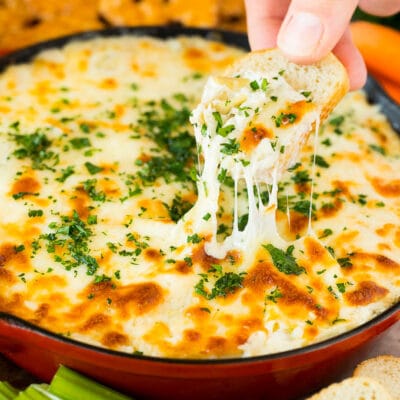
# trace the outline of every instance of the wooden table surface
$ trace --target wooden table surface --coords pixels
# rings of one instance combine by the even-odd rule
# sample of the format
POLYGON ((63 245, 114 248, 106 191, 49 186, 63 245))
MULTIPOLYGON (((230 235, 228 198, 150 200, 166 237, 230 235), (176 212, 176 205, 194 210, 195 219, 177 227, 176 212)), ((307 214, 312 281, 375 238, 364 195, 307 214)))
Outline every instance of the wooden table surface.
MULTIPOLYGON (((365 358, 373 357, 378 355, 389 354, 400 357, 400 322, 398 322, 385 333, 385 338, 376 345, 365 358)), ((4 357, 0 355, 0 380, 6 380, 12 383, 17 387, 21 388, 35 381, 35 379, 23 370, 10 362, 4 357)))

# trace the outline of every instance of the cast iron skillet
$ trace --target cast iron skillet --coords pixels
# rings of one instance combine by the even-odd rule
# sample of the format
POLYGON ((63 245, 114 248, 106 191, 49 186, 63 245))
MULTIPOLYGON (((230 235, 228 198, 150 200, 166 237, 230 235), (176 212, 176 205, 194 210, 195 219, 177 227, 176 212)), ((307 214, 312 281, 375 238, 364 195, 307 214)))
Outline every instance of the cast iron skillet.
MULTIPOLYGON (((67 365, 113 387, 142 399, 163 399, 186 400, 189 396, 191 400, 202 399, 297 399, 331 382, 351 369, 382 336, 383 332, 400 319, 400 301, 384 312, 366 323, 350 331, 325 341, 302 348, 270 355, 247 358, 220 360, 193 360, 160 358, 128 354, 85 344, 55 334, 8 314, 0 313, 0 352, 42 380, 50 380, 59 364, 67 365)), ((91 38, 130 35, 142 36, 147 35, 159 38, 167 38, 182 35, 196 35, 207 39, 220 41, 248 50, 247 36, 239 33, 214 30, 169 26, 165 27, 116 28, 108 30, 81 33, 41 43, 0 58, 0 72, 10 65, 26 62, 42 50, 59 47, 74 40, 86 40, 91 38)), ((400 133, 400 108, 391 101, 376 82, 369 78, 365 87, 370 103, 379 104, 395 130, 400 133)))

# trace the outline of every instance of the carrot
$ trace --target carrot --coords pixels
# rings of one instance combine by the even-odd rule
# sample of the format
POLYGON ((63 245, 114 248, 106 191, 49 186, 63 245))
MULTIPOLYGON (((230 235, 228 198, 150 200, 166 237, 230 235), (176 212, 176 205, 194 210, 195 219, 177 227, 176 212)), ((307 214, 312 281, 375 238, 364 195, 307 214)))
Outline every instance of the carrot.
POLYGON ((379 83, 391 98, 400 105, 400 84, 389 80, 382 76, 379 76, 375 75, 374 77, 379 83))
POLYGON ((400 31, 381 25, 364 21, 356 21, 351 24, 351 30, 354 41, 364 58, 369 72, 383 77, 388 80, 400 85, 400 31))

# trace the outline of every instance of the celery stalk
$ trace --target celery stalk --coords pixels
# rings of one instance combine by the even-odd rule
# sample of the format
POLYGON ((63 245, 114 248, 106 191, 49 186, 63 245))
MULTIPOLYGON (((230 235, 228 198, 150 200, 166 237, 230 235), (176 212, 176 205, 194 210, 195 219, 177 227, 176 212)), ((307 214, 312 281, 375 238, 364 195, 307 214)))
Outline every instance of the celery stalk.
POLYGON ((132 399, 94 381, 83 376, 78 373, 63 366, 60 366, 49 387, 49 391, 54 394, 65 400, 84 400, 88 399, 93 400, 130 400, 132 399))
POLYGON ((64 400, 59 397, 53 394, 48 391, 48 385, 44 384, 32 384, 22 392, 18 393, 20 394, 14 399, 17 400, 64 400))
POLYGON ((8 383, 6 382, 0 382, 0 400, 11 400, 15 398, 18 394, 18 393, 17 389, 16 389, 8 383))

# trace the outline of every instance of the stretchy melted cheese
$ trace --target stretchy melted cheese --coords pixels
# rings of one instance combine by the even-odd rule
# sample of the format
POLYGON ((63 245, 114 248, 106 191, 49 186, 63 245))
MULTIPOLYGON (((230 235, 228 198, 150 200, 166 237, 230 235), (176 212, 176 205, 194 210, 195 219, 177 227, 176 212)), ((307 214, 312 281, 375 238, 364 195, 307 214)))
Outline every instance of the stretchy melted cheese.
MULTIPOLYGON (((314 144, 311 138, 302 150, 297 164, 283 174, 276 189, 277 211, 267 214, 278 230, 277 241, 259 240, 260 244, 236 245, 232 240, 221 258, 215 252, 233 232, 238 237, 257 222, 247 204, 269 204, 273 181, 257 182, 255 193, 248 190, 252 183, 230 176, 228 166, 217 171, 217 186, 208 189, 210 194, 219 189, 218 210, 206 209, 203 199, 204 156, 198 160, 196 144, 189 119, 209 74, 218 75, 241 51, 192 37, 163 41, 125 37, 72 43, 62 49, 43 52, 31 63, 9 68, 0 77, 0 310, 20 317, 56 333, 93 344, 131 353, 184 358, 209 358, 259 355, 299 347, 330 337, 359 325, 399 300, 400 290, 399 169, 400 141, 376 108, 367 104, 362 93, 351 93, 337 108, 330 120, 319 130, 311 206, 310 199, 314 144), (309 207, 314 235, 308 235, 309 207)), ((239 142, 242 152, 262 163, 264 158, 254 152, 250 139, 259 137, 251 134, 239 142)), ((246 176, 246 158, 237 174, 246 176)), ((275 122, 261 121, 264 127, 275 122)), ((198 142, 204 147, 206 138, 198 142)))

